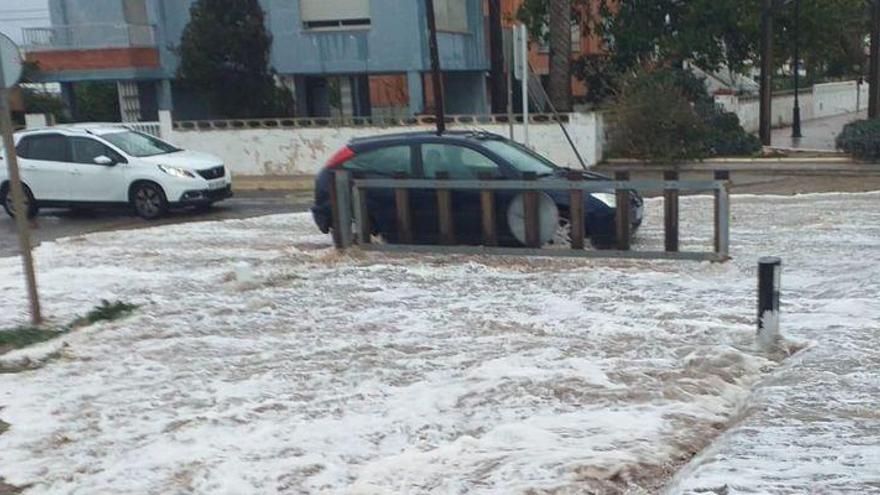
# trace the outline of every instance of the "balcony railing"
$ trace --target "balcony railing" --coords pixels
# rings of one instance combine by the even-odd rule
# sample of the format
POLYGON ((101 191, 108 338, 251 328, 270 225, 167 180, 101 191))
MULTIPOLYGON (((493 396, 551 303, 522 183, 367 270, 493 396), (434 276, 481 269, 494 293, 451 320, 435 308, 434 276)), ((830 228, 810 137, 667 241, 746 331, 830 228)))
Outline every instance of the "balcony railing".
POLYGON ((151 25, 117 24, 83 24, 81 25, 59 25, 50 27, 28 28, 23 28, 23 37, 25 49, 29 51, 40 51, 86 49, 152 47, 156 46, 155 28, 151 25))

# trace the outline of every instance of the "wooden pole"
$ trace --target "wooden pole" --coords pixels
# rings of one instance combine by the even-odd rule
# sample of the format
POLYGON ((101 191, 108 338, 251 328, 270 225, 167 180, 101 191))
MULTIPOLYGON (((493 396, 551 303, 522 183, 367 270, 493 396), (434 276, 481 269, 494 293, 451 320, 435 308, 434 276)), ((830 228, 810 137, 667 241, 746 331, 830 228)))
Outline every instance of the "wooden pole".
MULTIPOLYGON (((579 189, 571 189, 570 194, 569 221, 571 228, 571 248, 575 250, 580 250, 584 249, 585 228, 584 209, 584 192, 579 189)), ((570 171, 568 174, 568 180, 577 183, 584 180, 583 174, 576 171, 570 171)))
POLYGON ((442 134, 446 131, 445 114, 445 107, 443 85, 439 54, 434 6, 433 0, 425 0, 427 13, 427 21, 429 33, 429 49, 431 62, 432 76, 432 82, 435 108, 436 126, 438 135, 442 134))
MULTIPOLYGON (((16 214, 15 219, 18 232, 19 244, 26 281, 28 295, 30 306, 31 322, 35 327, 43 324, 31 247, 28 213, 25 203, 25 195, 20 176, 15 147, 9 102, 9 92, 8 88, 1 88, 0 93, 0 131, 5 151, 10 182, 9 186, 16 214)), ((0 62, 0 82, 4 79, 2 64, 0 62)))
POLYGON ((491 79, 491 98, 492 112, 496 114, 503 113, 506 107, 507 89, 505 69, 505 64, 501 9, 501 0, 488 0, 489 39, 491 67, 490 75, 491 79))
MULTIPOLYGON (((497 236, 496 220, 494 196, 494 191, 490 190, 480 190, 482 221, 483 245, 493 247, 498 245, 497 236)), ((478 178, 481 180, 491 180, 494 178, 492 174, 487 172, 481 172, 478 178)))
MULTIPOLYGON (((523 200, 526 246, 532 248, 540 248, 540 222, 538 208, 538 192, 535 190, 528 190, 523 192, 523 200)), ((523 181, 536 181, 536 174, 533 172, 527 172, 523 174, 523 181)))
POLYGON ((763 146, 770 146, 772 142, 772 82, 773 60, 773 0, 764 0, 761 19, 761 67, 760 100, 759 135, 763 146))
MULTIPOLYGON (((449 189, 441 188, 436 189, 436 195, 438 211, 438 220, 440 235, 440 243, 446 245, 455 245, 455 239, 452 202, 452 194, 449 189)), ((436 172, 436 180, 450 180, 449 172, 436 172)))
MULTIPOLYGON (((409 190, 404 188, 396 188, 394 190, 396 209, 397 228, 399 241, 405 244, 411 244, 413 239, 412 230, 411 214, 409 196, 409 190)), ((399 179, 403 179, 407 178, 405 173, 395 173, 394 178, 399 179)))
MULTIPOLYGON (((679 252, 679 190, 675 188, 666 188, 664 191, 664 206, 665 214, 664 218, 665 234, 665 250, 668 252, 679 252)), ((679 181, 679 174, 675 171, 666 171, 664 174, 664 181, 679 181)))
MULTIPOLYGON (((629 190, 621 188, 617 188, 615 192, 616 194, 616 228, 617 246, 620 251, 627 251, 630 249, 631 231, 630 206, 630 194, 629 190)), ((620 171, 615 173, 615 180, 625 182, 630 180, 630 173, 626 171, 620 171)))

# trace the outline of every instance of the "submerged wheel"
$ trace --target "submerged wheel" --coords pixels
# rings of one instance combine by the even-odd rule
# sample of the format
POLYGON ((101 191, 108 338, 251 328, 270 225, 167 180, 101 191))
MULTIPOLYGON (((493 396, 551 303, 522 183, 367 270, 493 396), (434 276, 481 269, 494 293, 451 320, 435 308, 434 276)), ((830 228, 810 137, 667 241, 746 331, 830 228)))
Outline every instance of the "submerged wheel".
MULTIPOLYGON (((5 185, 0 193, 0 194, 4 209, 10 217, 15 218, 15 206, 11 189, 9 185, 5 185)), ((22 184, 22 188, 24 193, 24 198, 25 208, 27 212, 27 218, 33 218, 39 213, 31 191, 26 185, 22 184)))
POLYGON ((141 217, 148 220, 156 219, 164 215, 168 209, 168 203, 162 188, 155 184, 144 182, 136 185, 132 190, 131 199, 132 205, 136 213, 141 217))

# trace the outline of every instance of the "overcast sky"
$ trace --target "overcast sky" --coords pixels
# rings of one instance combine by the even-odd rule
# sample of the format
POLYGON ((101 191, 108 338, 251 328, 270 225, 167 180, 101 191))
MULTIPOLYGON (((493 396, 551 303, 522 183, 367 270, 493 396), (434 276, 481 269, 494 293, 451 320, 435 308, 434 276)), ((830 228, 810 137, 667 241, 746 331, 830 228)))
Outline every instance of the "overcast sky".
POLYGON ((18 43, 22 42, 21 35, 21 29, 24 27, 35 27, 49 25, 48 0, 0 0, 0 32, 4 33, 18 43))

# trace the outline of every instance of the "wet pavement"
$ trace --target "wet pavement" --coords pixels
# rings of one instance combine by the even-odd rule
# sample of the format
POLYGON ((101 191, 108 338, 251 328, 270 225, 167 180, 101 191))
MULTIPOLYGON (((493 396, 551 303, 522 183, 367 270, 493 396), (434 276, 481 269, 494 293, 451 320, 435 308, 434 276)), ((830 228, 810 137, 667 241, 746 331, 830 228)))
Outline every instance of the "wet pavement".
POLYGON ((792 127, 775 129, 772 133, 772 147, 780 149, 807 151, 827 151, 832 152, 837 150, 835 142, 837 137, 845 125, 851 122, 867 118, 867 111, 853 113, 826 118, 809 120, 802 123, 802 138, 792 138, 792 127))
MULTIPOLYGON (((308 192, 262 191, 236 192, 236 197, 217 204, 206 212, 187 210, 173 211, 167 217, 157 221, 147 221, 139 218, 125 208, 81 212, 62 209, 45 209, 31 222, 33 246, 63 237, 75 236, 93 232, 135 229, 171 224, 245 218, 274 214, 306 211, 312 200, 312 194, 308 192)), ((17 255, 19 251, 15 222, 3 212, 0 212, 0 257, 17 255)))

